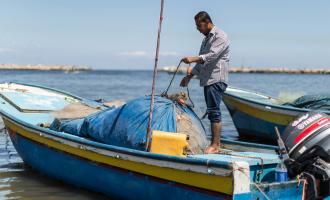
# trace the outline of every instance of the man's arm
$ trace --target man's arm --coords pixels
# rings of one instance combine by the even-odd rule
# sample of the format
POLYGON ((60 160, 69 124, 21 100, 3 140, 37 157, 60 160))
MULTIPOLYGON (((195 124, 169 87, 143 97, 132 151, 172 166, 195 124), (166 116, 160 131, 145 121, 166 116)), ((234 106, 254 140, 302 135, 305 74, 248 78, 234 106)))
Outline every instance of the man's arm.
POLYGON ((220 37, 216 37, 215 36, 214 41, 211 42, 211 47, 208 53, 204 54, 203 54, 199 56, 201 60, 200 62, 204 64, 210 63, 216 61, 223 51, 226 49, 227 45, 225 41, 221 38, 220 37))
POLYGON ((187 64, 194 63, 202 63, 203 61, 201 57, 202 56, 190 56, 182 58, 182 61, 187 64))

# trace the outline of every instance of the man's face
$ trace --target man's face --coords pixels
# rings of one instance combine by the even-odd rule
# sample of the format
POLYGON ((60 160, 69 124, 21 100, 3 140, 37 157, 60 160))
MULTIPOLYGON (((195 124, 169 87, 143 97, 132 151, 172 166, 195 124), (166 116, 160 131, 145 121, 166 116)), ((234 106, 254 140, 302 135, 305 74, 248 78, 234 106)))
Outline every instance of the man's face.
POLYGON ((203 34, 206 35, 209 33, 208 23, 198 20, 195 21, 197 30, 203 34))

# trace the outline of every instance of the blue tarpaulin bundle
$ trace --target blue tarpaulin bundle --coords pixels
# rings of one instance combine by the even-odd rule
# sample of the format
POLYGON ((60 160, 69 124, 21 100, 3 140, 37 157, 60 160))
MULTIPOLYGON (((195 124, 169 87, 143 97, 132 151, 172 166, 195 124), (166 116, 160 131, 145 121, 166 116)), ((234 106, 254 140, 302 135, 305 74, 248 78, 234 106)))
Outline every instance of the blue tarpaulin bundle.
MULTIPOLYGON (((150 96, 145 96, 130 101, 118 108, 110 108, 90 115, 84 118, 71 120, 55 120, 50 128, 54 130, 64 132, 83 137, 87 137, 100 142, 108 144, 140 150, 144 150, 146 143, 147 125, 149 116, 150 96)), ((189 125, 188 129, 194 129, 193 131, 189 130, 185 132, 197 132, 198 136, 193 136, 197 140, 202 140, 197 142, 199 146, 204 146, 206 141, 205 130, 201 122, 195 113, 189 108, 181 105, 166 98, 155 96, 152 129, 157 130, 171 132, 175 132, 179 129, 184 132, 188 128, 183 128, 182 124, 179 128, 180 121, 184 123, 184 119, 189 119, 194 125, 189 125)))

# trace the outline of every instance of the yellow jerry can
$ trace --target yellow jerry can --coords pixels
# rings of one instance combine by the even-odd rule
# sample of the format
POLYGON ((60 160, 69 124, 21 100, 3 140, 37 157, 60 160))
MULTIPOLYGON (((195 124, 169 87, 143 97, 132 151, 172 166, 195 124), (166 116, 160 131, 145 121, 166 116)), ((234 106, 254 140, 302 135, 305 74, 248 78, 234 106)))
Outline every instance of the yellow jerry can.
POLYGON ((187 143, 188 138, 187 135, 182 133, 166 132, 156 130, 152 130, 152 138, 151 143, 150 152, 155 153, 168 155, 177 156, 186 156, 186 150, 188 146, 188 141, 187 143))

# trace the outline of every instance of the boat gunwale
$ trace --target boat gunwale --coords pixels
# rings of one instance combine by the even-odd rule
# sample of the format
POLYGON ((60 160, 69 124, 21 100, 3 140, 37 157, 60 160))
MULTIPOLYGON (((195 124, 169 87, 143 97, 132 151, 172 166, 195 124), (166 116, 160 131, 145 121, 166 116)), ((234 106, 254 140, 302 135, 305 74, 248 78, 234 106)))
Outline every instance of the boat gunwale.
MULTIPOLYGON (((252 103, 263 106, 270 106, 277 109, 287 110, 291 111, 302 112, 307 112, 314 111, 310 109, 300 108, 291 107, 283 105, 278 105, 269 103, 269 104, 250 99, 245 97, 241 97, 237 95, 233 94, 230 94, 225 91, 224 94, 225 95, 244 101, 246 101, 250 103, 252 103)), ((239 90, 245 92, 251 93, 262 96, 274 99, 273 97, 260 93, 253 91, 243 89, 235 87, 230 87, 228 88, 239 90)), ((318 110, 321 112, 323 112, 330 115, 330 111, 318 110)))
MULTIPOLYGON (((96 141, 89 140, 85 138, 68 134, 69 133, 55 131, 34 125, 21 120, 2 110, 0 110, 0 114, 4 117, 17 124, 24 128, 28 128, 38 132, 41 132, 49 135, 81 144, 88 145, 99 149, 106 150, 136 156, 152 159, 163 160, 175 162, 179 162, 188 164, 201 165, 205 165, 210 166, 232 168, 232 162, 227 162, 216 160, 211 160, 204 158, 200 158, 182 157, 165 155, 152 153, 139 150, 131 149, 125 147, 121 147, 113 145, 101 143, 96 141)), ((277 148, 276 146, 261 144, 250 143, 248 142, 234 141, 226 139, 221 140, 230 144, 234 144, 253 147, 262 149, 273 150, 275 151, 277 148)), ((41 88, 59 93, 64 94, 77 99, 83 102, 92 100, 87 99, 74 95, 70 93, 55 89, 37 85, 14 82, 8 82, 11 83, 18 84, 28 86, 41 88)), ((103 105, 101 104, 93 101, 93 103, 103 105)))

